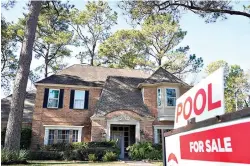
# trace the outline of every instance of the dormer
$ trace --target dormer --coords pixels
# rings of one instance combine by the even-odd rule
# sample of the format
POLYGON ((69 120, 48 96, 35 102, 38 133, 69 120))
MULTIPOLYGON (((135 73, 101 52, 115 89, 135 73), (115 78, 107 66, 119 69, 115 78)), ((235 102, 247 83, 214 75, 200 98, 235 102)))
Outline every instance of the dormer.
POLYGON ((144 103, 146 104, 155 116, 157 116, 159 121, 172 121, 174 120, 176 101, 181 95, 187 91, 190 87, 189 85, 178 78, 161 67, 160 68, 156 70, 153 74, 142 83, 141 82, 138 86, 141 90, 143 98, 144 103))

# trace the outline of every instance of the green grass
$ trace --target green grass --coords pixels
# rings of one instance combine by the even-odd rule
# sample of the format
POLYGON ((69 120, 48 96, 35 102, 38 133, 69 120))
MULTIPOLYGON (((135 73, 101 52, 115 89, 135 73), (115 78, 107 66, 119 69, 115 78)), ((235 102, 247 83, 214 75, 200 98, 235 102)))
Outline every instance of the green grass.
MULTIPOLYGON (((122 161, 106 162, 97 162, 79 161, 59 161, 49 160, 41 161, 37 161, 31 160, 33 161, 28 161, 28 166, 62 166, 60 165, 65 166, 130 166, 122 161)), ((163 166, 162 162, 151 162, 156 166, 163 166)), ((21 164, 17 165, 10 165, 13 166, 25 166, 21 164)))

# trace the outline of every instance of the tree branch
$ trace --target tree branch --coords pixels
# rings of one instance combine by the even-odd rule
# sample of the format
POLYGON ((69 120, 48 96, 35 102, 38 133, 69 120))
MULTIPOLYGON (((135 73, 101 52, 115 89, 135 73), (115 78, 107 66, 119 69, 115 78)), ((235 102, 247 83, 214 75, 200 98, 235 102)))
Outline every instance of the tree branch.
POLYGON ((173 3, 171 4, 170 2, 170 4, 161 8, 160 9, 158 4, 159 11, 160 10, 164 10, 171 6, 176 6, 176 5, 184 7, 190 10, 205 11, 203 12, 213 13, 211 12, 219 13, 223 13, 233 15, 239 15, 244 16, 250 18, 250 13, 243 12, 234 10, 220 9, 210 8, 206 8, 205 10, 205 8, 194 6, 191 2, 191 5, 189 5, 178 3, 173 3))

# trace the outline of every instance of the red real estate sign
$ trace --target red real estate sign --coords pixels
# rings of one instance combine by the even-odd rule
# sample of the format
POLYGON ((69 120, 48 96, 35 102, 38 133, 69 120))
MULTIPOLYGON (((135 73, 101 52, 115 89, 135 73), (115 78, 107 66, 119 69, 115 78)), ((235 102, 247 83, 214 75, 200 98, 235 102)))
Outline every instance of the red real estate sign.
POLYGON ((217 128, 199 132, 186 135, 180 136, 181 159, 194 160, 213 161, 222 162, 239 163, 250 164, 250 152, 249 154, 250 148, 250 122, 246 122, 244 123, 236 124, 234 125, 217 128))
POLYGON ((250 165, 250 117, 240 119, 216 124, 205 127, 200 128, 193 130, 171 135, 165 137, 165 164, 173 166, 185 166, 189 165, 196 166, 207 166, 205 165, 214 166, 241 166, 250 165))
POLYGON ((212 118, 219 115, 223 115, 225 113, 224 104, 224 69, 220 68, 206 78, 204 79, 198 84, 177 99, 176 103, 175 114, 175 122, 174 127, 175 129, 181 127, 186 126, 189 119, 195 118, 196 122, 202 121, 209 118, 212 118))

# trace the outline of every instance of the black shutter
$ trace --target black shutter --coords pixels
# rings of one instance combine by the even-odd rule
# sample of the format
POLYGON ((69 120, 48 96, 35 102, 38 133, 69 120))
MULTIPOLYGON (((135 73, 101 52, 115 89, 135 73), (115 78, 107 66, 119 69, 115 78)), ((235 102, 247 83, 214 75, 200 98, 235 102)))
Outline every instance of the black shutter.
POLYGON ((72 109, 73 109, 74 101, 75 90, 71 90, 70 97, 70 103, 69 108, 72 109))
POLYGON ((49 89, 47 88, 45 88, 44 91, 44 97, 43 104, 43 108, 47 108, 48 97, 49 93, 49 89))
POLYGON ((88 109, 88 105, 89 97, 89 91, 85 91, 85 98, 84 109, 88 109))
POLYGON ((63 104, 64 94, 64 89, 60 89, 59 103, 58 109, 59 108, 63 108, 63 104))

